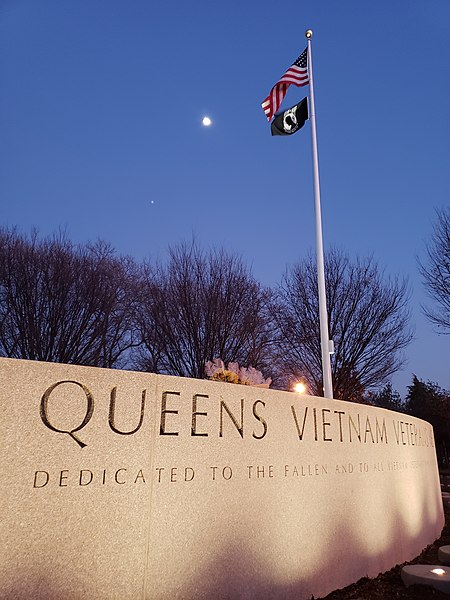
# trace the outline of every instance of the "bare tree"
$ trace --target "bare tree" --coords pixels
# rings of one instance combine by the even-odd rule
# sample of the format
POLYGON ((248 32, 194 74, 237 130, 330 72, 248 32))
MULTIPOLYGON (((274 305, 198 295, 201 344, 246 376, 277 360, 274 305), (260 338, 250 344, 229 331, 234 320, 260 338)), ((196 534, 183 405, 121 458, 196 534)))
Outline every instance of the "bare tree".
POLYGON ((419 260, 419 269, 424 281, 425 286, 429 296, 437 305, 436 309, 424 307, 424 312, 429 319, 436 327, 438 333, 445 334, 450 334, 450 208, 437 210, 437 220, 434 226, 433 237, 426 247, 426 264, 422 264, 419 260))
MULTIPOLYGON (((404 362, 400 351, 412 340, 412 333, 408 327, 407 292, 406 283, 384 277, 373 259, 358 260, 353 264, 346 255, 339 251, 333 250, 327 254, 325 262, 327 303, 330 337, 335 343, 335 352, 332 362, 334 397, 349 400, 362 400, 365 391, 383 384, 404 362)), ((323 395, 317 279, 315 260, 310 256, 286 273, 278 292, 274 315, 279 330, 278 347, 278 367, 285 376, 285 386, 304 376, 309 383, 310 391, 317 395, 323 395)))
POLYGON ((166 266, 159 265, 153 268, 148 265, 143 269, 140 285, 139 327, 143 342, 137 364, 141 368, 155 372, 200 378, 205 378, 205 362, 220 357, 225 363, 236 361, 246 366, 252 366, 266 373, 270 368, 269 350, 270 346, 269 319, 267 312, 269 293, 258 284, 239 258, 222 250, 203 252, 195 243, 179 245, 169 249, 169 260, 166 266))
POLYGON ((28 359, 109 367, 118 366, 123 355, 133 344, 132 322, 133 314, 133 302, 128 291, 133 267, 132 260, 116 258, 110 247, 100 241, 92 246, 76 247, 62 235, 39 241, 36 231, 29 237, 19 235, 16 231, 2 229, 0 233, 0 352, 3 356, 28 359))

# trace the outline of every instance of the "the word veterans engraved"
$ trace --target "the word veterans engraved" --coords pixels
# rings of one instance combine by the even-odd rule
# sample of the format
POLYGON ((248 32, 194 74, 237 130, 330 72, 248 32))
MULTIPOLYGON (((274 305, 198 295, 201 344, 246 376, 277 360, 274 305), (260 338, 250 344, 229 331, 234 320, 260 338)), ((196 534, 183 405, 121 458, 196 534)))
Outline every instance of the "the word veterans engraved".
POLYGON ((2 413, 0 451, 2 559, 0 563, 0 597, 9 600, 72 598, 79 600, 205 600, 224 598, 304 600, 324 596, 365 576, 372 577, 416 556, 439 536, 444 522, 432 426, 422 420, 370 406, 239 385, 150 374, 0 358, 0 398, 2 413))

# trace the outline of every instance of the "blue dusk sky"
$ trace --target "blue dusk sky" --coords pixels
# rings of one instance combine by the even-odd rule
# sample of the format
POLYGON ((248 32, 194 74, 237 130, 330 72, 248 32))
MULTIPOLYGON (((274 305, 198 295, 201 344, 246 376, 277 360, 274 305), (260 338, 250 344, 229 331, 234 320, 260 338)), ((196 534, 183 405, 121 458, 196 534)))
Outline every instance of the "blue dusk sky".
MULTIPOLYGON (((415 338, 406 352, 407 364, 391 381, 403 397, 413 374, 450 390, 450 336, 438 336, 420 309, 427 300, 417 269, 417 257, 423 257, 425 244, 431 234, 436 208, 448 206, 450 198, 450 0, 381 0, 377 2, 324 0, 275 3, 267 0, 205 0, 161 2, 139 0, 0 0, 0 170, 1 226, 16 226, 25 233, 35 226, 43 236, 64 228, 72 241, 82 243, 100 238, 110 242, 120 254, 165 259, 168 245, 194 238, 204 247, 222 246, 242 256, 260 282, 274 286, 287 268, 315 248, 310 124, 291 137, 272 137, 260 104, 276 81, 306 46, 305 29, 313 29, 313 56, 325 250, 336 245, 352 257, 372 255, 388 275, 407 277, 411 287, 411 309, 415 338), (213 120, 212 127, 201 126, 204 114, 213 120)), ((310 89, 290 87, 282 107, 289 107, 305 96, 310 89)))

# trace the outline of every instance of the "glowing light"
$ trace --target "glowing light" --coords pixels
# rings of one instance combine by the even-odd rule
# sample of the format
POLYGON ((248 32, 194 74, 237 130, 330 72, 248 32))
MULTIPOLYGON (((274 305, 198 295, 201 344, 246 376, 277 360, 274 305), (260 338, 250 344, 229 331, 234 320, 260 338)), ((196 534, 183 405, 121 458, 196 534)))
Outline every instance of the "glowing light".
POLYGON ((305 394, 307 390, 307 388, 304 382, 299 382, 294 385, 294 391, 297 393, 301 394, 305 394))
POLYGON ((430 571, 433 573, 441 576, 444 575, 445 575, 445 570, 440 568, 437 568, 430 571))
POLYGON ((202 120, 202 122, 203 126, 208 127, 212 125, 212 121, 210 117, 206 116, 204 116, 202 120))

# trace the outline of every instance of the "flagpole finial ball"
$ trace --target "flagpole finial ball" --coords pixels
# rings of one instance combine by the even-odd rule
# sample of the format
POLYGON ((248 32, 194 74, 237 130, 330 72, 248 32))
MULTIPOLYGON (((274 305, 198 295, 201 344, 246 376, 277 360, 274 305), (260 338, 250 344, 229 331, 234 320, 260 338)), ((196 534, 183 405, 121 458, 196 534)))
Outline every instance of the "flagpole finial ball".
POLYGON ((308 29, 305 33, 305 35, 307 39, 311 39, 313 33, 311 29, 308 29))

